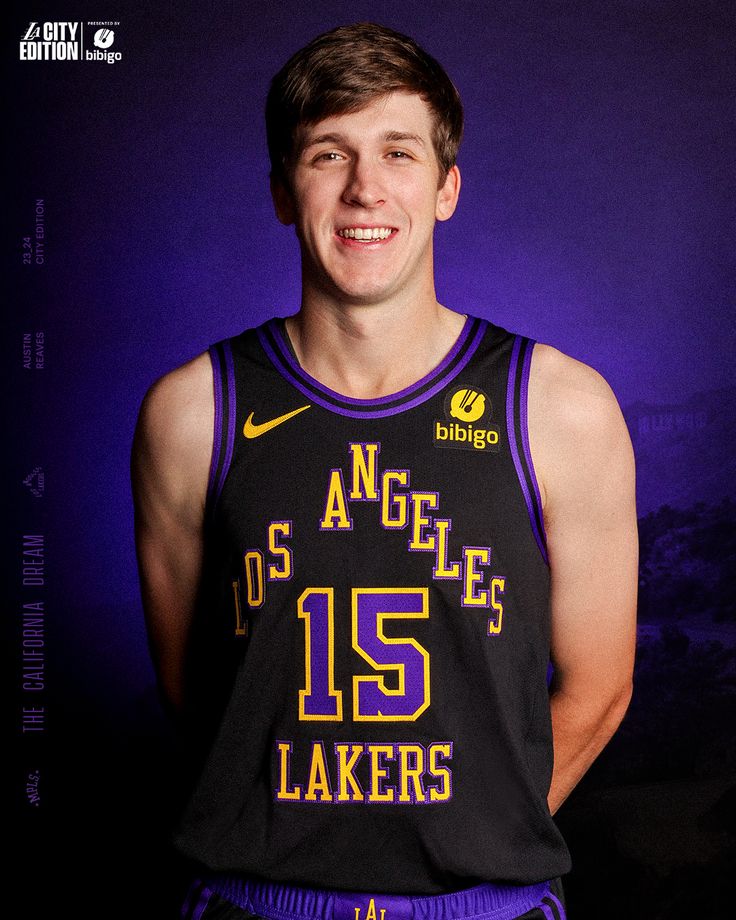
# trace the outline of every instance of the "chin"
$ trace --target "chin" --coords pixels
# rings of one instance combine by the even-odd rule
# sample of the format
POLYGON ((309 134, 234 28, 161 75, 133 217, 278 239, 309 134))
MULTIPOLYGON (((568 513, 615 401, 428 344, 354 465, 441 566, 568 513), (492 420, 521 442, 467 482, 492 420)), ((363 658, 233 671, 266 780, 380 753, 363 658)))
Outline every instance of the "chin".
POLYGON ((340 289, 339 298, 343 303, 348 304, 362 306, 369 306, 377 304, 383 301, 390 296, 390 292, 383 288, 373 288, 369 289, 340 289))
POLYGON ((333 279, 326 287, 326 292, 333 298, 342 303, 367 305, 382 300, 389 293, 389 287, 368 282, 364 284, 350 283, 337 283, 333 279))
POLYGON ((339 292, 342 299, 368 304, 380 301, 390 296, 399 286, 395 279, 378 279, 374 276, 370 277, 343 279, 334 284, 335 290, 339 292))

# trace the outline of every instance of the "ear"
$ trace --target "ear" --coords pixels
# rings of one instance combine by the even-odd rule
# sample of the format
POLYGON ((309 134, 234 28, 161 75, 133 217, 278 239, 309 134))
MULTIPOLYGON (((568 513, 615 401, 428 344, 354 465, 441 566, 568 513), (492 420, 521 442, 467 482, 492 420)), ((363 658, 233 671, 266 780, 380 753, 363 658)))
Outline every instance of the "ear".
POLYGON ((276 215, 279 221, 286 226, 292 225, 295 221, 295 217, 293 201, 290 191, 281 179, 271 176, 270 181, 270 186, 272 198, 276 215))
POLYGON ((459 168, 455 164, 449 171, 443 184, 438 191, 435 215, 438 221, 444 221, 449 219, 453 214, 456 208, 461 186, 461 178, 459 168))

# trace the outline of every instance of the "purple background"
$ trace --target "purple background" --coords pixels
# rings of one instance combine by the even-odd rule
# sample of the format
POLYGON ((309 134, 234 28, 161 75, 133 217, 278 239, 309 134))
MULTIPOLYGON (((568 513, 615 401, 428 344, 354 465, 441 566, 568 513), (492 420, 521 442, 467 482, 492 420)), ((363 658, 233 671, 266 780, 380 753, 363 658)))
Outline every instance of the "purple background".
MULTIPOLYGON (((9 123, 12 150, 9 233, 4 250, 14 292, 5 356, 13 395, 9 487, 16 512, 5 558, 17 556, 19 534, 45 529, 49 550, 49 732, 37 751, 23 738, 20 780, 37 754, 44 761, 44 801, 32 815, 15 787, 20 819, 51 864, 74 815, 88 842, 68 863, 99 878, 99 888, 162 863, 171 753, 157 709, 138 596, 128 475, 129 448, 140 399, 154 379, 218 339, 299 306, 298 250, 292 231, 276 223, 269 200, 263 105, 270 77, 289 55, 318 31, 366 17, 411 34, 443 63, 464 97, 467 128, 459 159, 464 184, 457 214, 436 233, 439 300, 554 345, 597 368, 610 381, 626 413, 639 459, 639 504, 641 516, 667 505, 695 511, 695 527, 724 497, 733 496, 733 159, 734 21, 726 3, 673 0, 624 0, 620 2, 377 2, 358 8, 335 2, 236 3, 187 1, 130 9, 123 4, 48 4, 17 12, 6 29, 4 59, 12 84, 9 123), (124 57, 119 63, 18 63, 17 41, 31 19, 119 19, 114 46, 124 57), (20 240, 30 226, 35 198, 46 199, 46 263, 42 268, 20 266, 20 240), (47 362, 43 371, 25 371, 21 359, 21 333, 44 330, 47 362), (45 495, 35 500, 20 482, 37 463, 46 471, 45 495)), ((606 789, 664 779, 651 767, 627 773, 614 766, 569 804, 571 839, 581 840, 576 897, 585 906, 587 880, 596 874, 585 858, 590 803, 606 789)), ((611 853, 636 862, 638 891, 656 891, 678 867, 605 812, 611 853)), ((667 825, 673 849, 696 853, 702 840, 681 840, 653 795, 649 826, 667 825)), ((705 618, 703 638, 734 647, 733 620, 705 618)), ((733 782, 734 751, 723 749, 705 775, 733 782)), ((657 644, 667 610, 656 608, 641 640, 657 644)), ((735 840, 732 819, 713 855, 718 866, 735 840)), ((695 639, 686 617, 669 639, 695 639)), ((631 812, 632 801, 613 798, 612 813, 631 812)), ((724 685, 734 666, 730 658, 714 677, 724 685)), ((701 820, 722 788, 704 794, 701 820)))

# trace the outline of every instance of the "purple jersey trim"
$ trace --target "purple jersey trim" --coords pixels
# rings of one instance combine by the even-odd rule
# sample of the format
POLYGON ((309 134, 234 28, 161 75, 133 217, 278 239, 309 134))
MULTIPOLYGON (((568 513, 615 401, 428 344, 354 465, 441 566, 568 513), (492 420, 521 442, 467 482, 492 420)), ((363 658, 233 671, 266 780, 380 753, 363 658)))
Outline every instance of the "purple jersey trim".
POLYGON ((279 346, 278 354, 270 344, 262 328, 257 330, 260 343, 279 373, 312 402, 338 414, 348 417, 370 419, 392 416, 414 407, 428 400, 461 372, 472 358, 486 331, 487 322, 482 319, 464 355, 448 373, 443 372, 457 355, 468 337, 473 320, 469 316, 462 332, 452 349, 438 367, 415 384, 397 393, 374 400, 363 400, 346 397, 324 386, 309 375, 295 362, 278 330, 276 321, 271 321, 269 326, 279 346), (417 396, 391 408, 370 410, 370 406, 403 399, 436 377, 435 384, 417 396), (303 380, 309 380, 314 387, 338 400, 365 407, 361 410, 345 408, 315 394, 313 389, 306 388, 303 380))
POLYGON ((212 367, 213 377, 214 403, 214 421, 213 442, 209 478, 207 492, 207 501, 210 502, 213 496, 221 444, 222 408, 222 382, 220 361, 216 346, 212 345, 209 350, 212 367))
POLYGON ((299 365, 287 343, 278 319, 269 321, 269 326, 283 357, 291 370, 298 376, 310 382, 313 386, 337 400, 359 406, 369 407, 397 401, 404 398, 424 385, 436 376, 441 375, 460 350, 469 336, 472 325, 472 317, 467 317, 462 330, 450 351, 440 364, 417 382, 402 390, 384 397, 369 400, 348 397, 334 391, 324 385, 310 375, 299 365))
POLYGON ((539 510, 539 528, 535 521, 535 536, 547 563, 546 536, 542 514, 542 500, 532 459, 529 441, 528 428, 528 388, 532 355, 535 342, 531 342, 524 355, 522 370, 520 408, 520 423, 523 449, 526 459, 529 476, 536 500, 536 506, 539 510))
POLYGON ((213 346, 209 350, 213 373, 214 401, 214 427, 213 444, 207 493, 207 504, 211 512, 219 499, 232 459, 235 435, 236 410, 234 365, 230 342, 226 340, 213 346), (226 381, 226 390, 223 390, 223 377, 226 381))
POLYGON ((236 409, 234 364, 230 342, 226 340, 223 344, 226 370, 228 399, 228 410, 227 431, 226 452, 214 499, 216 504, 219 499, 232 459, 234 446, 235 434, 236 409))
MULTIPOLYGON (((514 341, 510 363, 507 388, 506 415, 507 433, 512 456, 519 483, 523 493, 533 534, 543 559, 547 565, 548 561, 545 541, 537 525, 534 502, 523 467, 516 436, 515 414, 514 410, 517 372, 523 337, 517 335, 514 341)), ((531 457, 528 451, 528 436, 526 432, 527 417, 526 404, 528 386, 522 378, 520 416, 520 424, 522 431, 522 448, 526 462, 531 470, 531 457), (526 439, 526 448, 523 446, 526 439)), ((525 359, 522 374, 526 373, 528 385, 528 367, 525 359)), ((533 346, 531 342, 527 351, 530 357, 533 346)), ((532 474, 534 486, 536 489, 536 478, 532 474)), ((538 497, 538 490, 534 493, 538 497)))
POLYGON ((538 906, 545 918, 545 920, 557 920, 554 915, 552 908, 548 905, 544 903, 538 906))

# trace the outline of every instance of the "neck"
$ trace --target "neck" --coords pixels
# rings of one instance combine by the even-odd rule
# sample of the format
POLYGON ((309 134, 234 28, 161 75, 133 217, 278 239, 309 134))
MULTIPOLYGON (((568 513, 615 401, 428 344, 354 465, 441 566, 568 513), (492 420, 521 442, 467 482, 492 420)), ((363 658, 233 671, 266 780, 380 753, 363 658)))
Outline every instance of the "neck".
POLYGON ((437 367, 451 349, 464 326, 464 317, 439 304, 433 296, 431 301, 409 304, 340 305, 304 301, 300 312, 286 320, 287 331, 301 366, 324 385, 346 396, 365 399, 380 398, 408 387, 437 367))

